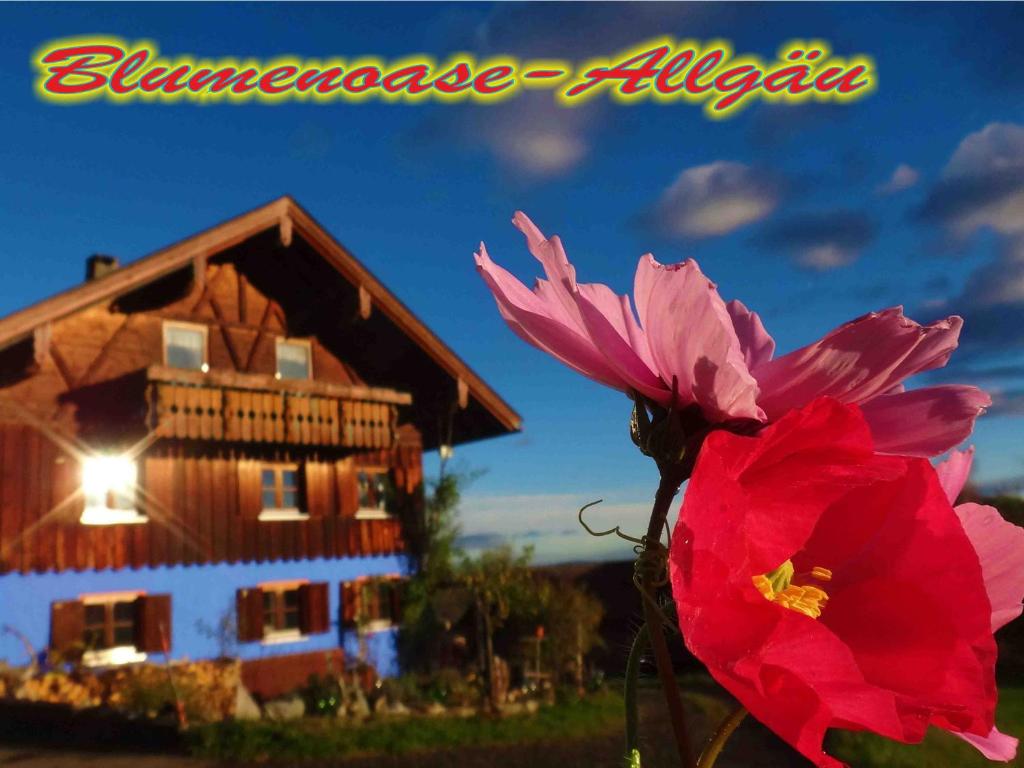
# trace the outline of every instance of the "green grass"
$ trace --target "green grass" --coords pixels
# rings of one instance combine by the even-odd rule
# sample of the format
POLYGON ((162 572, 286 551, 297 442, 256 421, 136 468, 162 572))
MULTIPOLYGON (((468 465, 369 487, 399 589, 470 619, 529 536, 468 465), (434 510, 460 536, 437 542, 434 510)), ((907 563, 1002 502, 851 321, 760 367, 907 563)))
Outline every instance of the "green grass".
POLYGON ((569 702, 543 708, 537 714, 499 718, 409 718, 390 721, 373 721, 360 725, 329 719, 307 719, 285 723, 263 722, 225 722, 199 727, 190 734, 192 752, 198 756, 223 760, 310 760, 366 754, 400 754, 427 749, 532 742, 562 742, 619 727, 622 719, 622 698, 609 692, 591 696, 579 702, 569 702))
MULTIPOLYGON (((990 768, 1003 765, 1024 768, 1024 755, 1020 754, 1010 764, 989 762, 973 748, 950 734, 932 729, 921 745, 905 745, 865 733, 837 732, 830 737, 827 747, 828 751, 856 768, 990 768)), ((1020 738, 1024 735, 1024 688, 1006 687, 1000 689, 1000 698, 996 722, 1002 731, 1020 738)))

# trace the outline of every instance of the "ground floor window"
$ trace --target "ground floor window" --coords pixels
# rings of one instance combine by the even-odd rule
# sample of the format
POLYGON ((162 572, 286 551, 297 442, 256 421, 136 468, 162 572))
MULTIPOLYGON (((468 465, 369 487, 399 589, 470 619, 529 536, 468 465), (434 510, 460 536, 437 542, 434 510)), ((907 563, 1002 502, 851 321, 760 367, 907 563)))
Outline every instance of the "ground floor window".
POLYGON ((342 584, 342 593, 341 598, 344 623, 370 631, 383 629, 399 623, 401 619, 403 580, 396 577, 372 577, 342 584))
POLYGON ((63 660, 79 660, 87 665, 102 666, 143 661, 148 653, 169 652, 172 637, 171 618, 171 599, 169 595, 151 595, 138 592, 118 592, 83 595, 75 599, 55 602, 51 608, 51 633, 50 652, 63 660))
POLYGON ((262 591, 263 601, 263 615, 264 635, 276 633, 293 631, 298 632, 300 625, 300 608, 299 587, 295 586, 290 588, 269 589, 265 587, 262 591))
POLYGON ((236 594, 237 638, 243 642, 259 641, 270 643, 297 641, 308 635, 326 632, 330 626, 327 584, 302 581, 264 583, 254 587, 239 589, 236 594))

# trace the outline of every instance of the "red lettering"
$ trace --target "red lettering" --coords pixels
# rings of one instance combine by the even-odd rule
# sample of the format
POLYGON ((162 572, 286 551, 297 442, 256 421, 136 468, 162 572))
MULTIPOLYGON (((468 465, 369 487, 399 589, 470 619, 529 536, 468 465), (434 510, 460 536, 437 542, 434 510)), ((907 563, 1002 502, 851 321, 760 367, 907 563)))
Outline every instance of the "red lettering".
POLYGON ((121 61, 126 53, 120 47, 105 45, 82 45, 61 48, 48 52, 41 62, 47 64, 70 60, 66 65, 48 67, 48 71, 52 73, 43 84, 44 90, 56 94, 79 94, 102 88, 107 82, 107 76, 90 70, 106 68, 121 61))
POLYGON ((673 57, 665 67, 660 70, 655 80, 654 87, 657 92, 664 94, 669 94, 677 92, 685 87, 685 83, 671 84, 671 78, 680 73, 689 65, 696 54, 691 48, 673 57))
POLYGON ((460 62, 452 68, 435 79, 433 84, 435 89, 441 93, 450 94, 458 93, 471 87, 472 74, 467 64, 460 62))
POLYGON ((143 49, 134 53, 122 62, 114 71, 110 78, 110 87, 113 92, 119 94, 126 94, 137 88, 137 84, 126 84, 125 79, 134 73, 143 66, 148 59, 149 55, 149 50, 143 49))
POLYGON ((411 94, 417 94, 427 90, 431 87, 429 83, 425 82, 429 75, 427 65, 419 64, 401 68, 384 76, 382 87, 387 93, 394 93, 404 90, 411 94))
POLYGON ((339 67, 332 67, 322 71, 314 69, 302 73, 297 79, 295 85, 297 91, 303 92, 315 86, 315 90, 321 94, 325 94, 337 89, 341 83, 333 83, 332 81, 342 76, 343 70, 339 67))
POLYGON ((478 93, 489 94, 501 92, 512 86, 514 82, 508 78, 512 75, 514 71, 513 67, 506 65, 501 65, 486 69, 478 74, 473 81, 473 88, 478 93), (499 82, 504 78, 505 82, 499 82))
POLYGON ((575 97, 603 82, 617 80, 623 81, 618 88, 622 94, 632 94, 640 92, 649 87, 649 83, 645 82, 658 74, 657 66, 669 50, 668 46, 660 46, 634 56, 611 67, 596 67, 588 71, 585 76, 587 80, 572 87, 564 94, 568 97, 575 97))
POLYGON ((215 71, 205 68, 198 69, 189 80, 187 87, 194 92, 199 92, 208 88, 210 93, 217 93, 228 88, 233 92, 240 94, 255 89, 258 73, 252 68, 240 71, 233 67, 225 67, 215 71))
POLYGON ((380 85, 380 72, 376 67, 368 66, 361 66, 351 71, 343 78, 342 87, 347 91, 353 93, 361 93, 380 85))
POLYGON ((719 48, 704 55, 688 73, 684 81, 687 91, 691 93, 702 93, 708 90, 712 87, 711 83, 704 85, 699 84, 699 78, 715 69, 720 63, 724 57, 725 52, 719 48))
POLYGON ((763 89, 770 93, 775 93, 785 90, 793 94, 798 94, 806 91, 813 87, 812 85, 805 85, 800 82, 802 78, 809 74, 809 66, 801 64, 802 65, 789 66, 775 71, 765 77, 763 83, 763 89))
POLYGON ((191 68, 186 65, 182 65, 171 71, 162 66, 154 67, 139 79, 138 86, 143 92, 151 92, 161 90, 165 93, 171 94, 189 87, 187 77, 191 68))
POLYGON ((751 65, 744 65, 727 70, 714 78, 714 86, 717 91, 730 94, 715 102, 713 107, 716 111, 726 109, 739 101, 760 85, 761 71, 751 65))
POLYGON ((261 91, 268 94, 276 94, 284 92, 293 87, 293 84, 278 84, 278 81, 287 80, 296 76, 299 70, 296 66, 286 65, 272 68, 263 73, 258 82, 258 86, 261 91))

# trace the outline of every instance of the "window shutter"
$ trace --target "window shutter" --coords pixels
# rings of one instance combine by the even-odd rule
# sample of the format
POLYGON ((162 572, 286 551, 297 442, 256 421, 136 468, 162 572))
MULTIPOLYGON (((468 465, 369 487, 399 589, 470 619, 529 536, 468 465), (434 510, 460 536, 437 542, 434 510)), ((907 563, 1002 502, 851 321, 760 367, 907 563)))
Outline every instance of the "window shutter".
POLYGON ((396 579, 391 582, 390 586, 389 595, 391 603, 390 608, 392 620, 396 625, 402 621, 402 598, 405 585, 403 581, 396 579))
POLYGON ((341 610, 342 622, 343 626, 352 627, 356 625, 358 613, 358 604, 359 584, 355 582, 345 582, 340 584, 341 610))
POLYGON ((330 509, 329 465, 322 462, 307 461, 304 465, 305 489, 305 508, 311 517, 322 517, 328 514, 330 509))
POLYGON ((336 463, 338 489, 338 512, 342 518, 354 518, 359 504, 356 468, 352 459, 348 458, 336 463))
POLYGON ((300 621, 300 629, 303 634, 317 634, 327 632, 329 628, 327 583, 319 582, 304 584, 299 587, 300 621))
POLYGON ((263 639, 263 596, 261 588, 255 587, 239 589, 236 594, 236 613, 237 635, 240 642, 257 641, 263 639))
POLYGON ((137 650, 148 653, 164 653, 165 649, 169 650, 172 641, 171 608, 171 596, 167 594, 158 594, 154 595, 142 595, 135 600, 135 645, 137 650))
POLYGON ((66 656, 75 656, 80 654, 84 648, 85 614, 85 606, 80 600, 54 602, 51 606, 51 623, 50 646, 51 650, 66 656))
POLYGON ((261 480, 262 468, 260 462, 249 459, 239 458, 238 463, 238 513, 245 518, 257 518, 262 510, 262 489, 261 480))

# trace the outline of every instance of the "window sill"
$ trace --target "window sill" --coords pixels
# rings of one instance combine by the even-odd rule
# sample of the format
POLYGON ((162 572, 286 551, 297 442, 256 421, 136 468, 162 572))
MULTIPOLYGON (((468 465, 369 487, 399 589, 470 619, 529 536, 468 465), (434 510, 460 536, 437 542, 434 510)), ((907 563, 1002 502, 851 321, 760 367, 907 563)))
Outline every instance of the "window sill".
POLYGON ((375 619, 367 622, 360 627, 362 633, 367 634, 380 632, 389 630, 394 627, 394 623, 389 619, 375 619))
POLYGON ((355 519, 360 520, 389 520, 394 519, 395 515, 384 510, 366 508, 357 510, 355 515, 355 519))
POLYGON ((137 650, 135 646, 119 646, 111 648, 89 651, 83 653, 82 662, 86 667, 98 667, 123 665, 144 662, 147 658, 147 654, 137 650))
POLYGON ((143 524, 148 522, 148 518, 135 510, 128 510, 112 509, 104 507, 87 507, 83 512, 79 522, 84 525, 110 525, 133 524, 143 524))
POLYGON ((304 642, 309 639, 307 635, 303 635, 299 629, 290 629, 286 630, 277 630, 265 633, 261 641, 261 645, 273 645, 300 642, 304 642))
POLYGON ((264 509, 259 513, 258 520, 263 521, 303 521, 309 518, 309 514, 298 509, 264 509))

